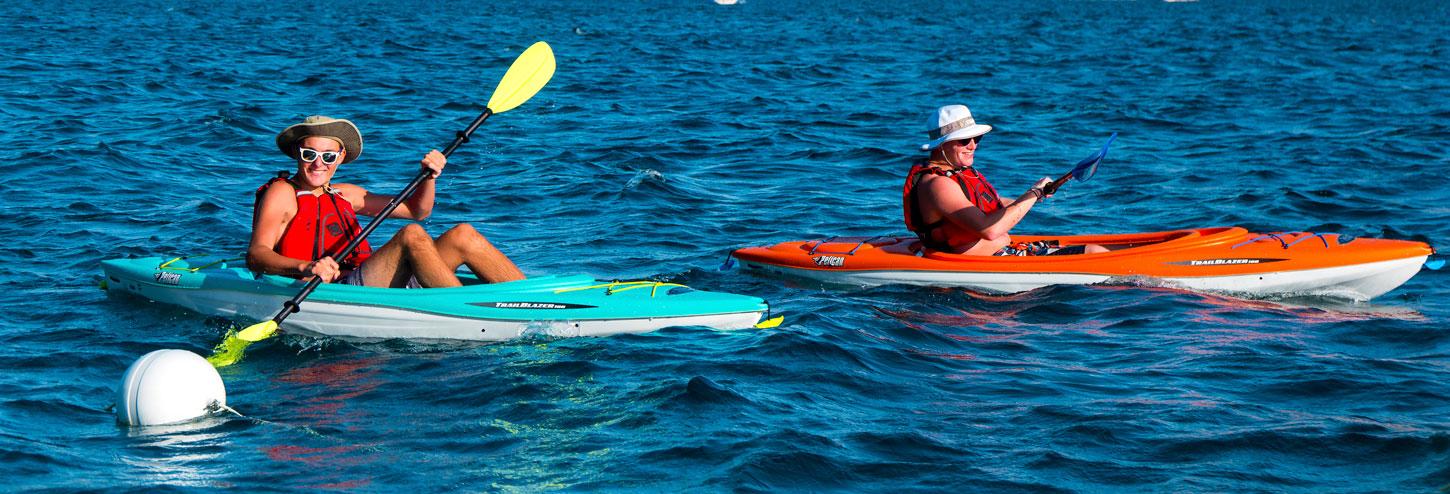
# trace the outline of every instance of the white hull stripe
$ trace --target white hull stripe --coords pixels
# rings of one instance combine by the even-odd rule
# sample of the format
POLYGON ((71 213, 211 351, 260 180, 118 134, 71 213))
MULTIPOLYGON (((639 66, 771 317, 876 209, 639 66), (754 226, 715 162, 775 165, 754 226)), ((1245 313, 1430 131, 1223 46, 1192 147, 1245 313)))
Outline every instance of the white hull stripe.
MULTIPOLYGON (((1292 271, 1271 271, 1244 275, 1153 278, 1167 285, 1196 290, 1263 296, 1298 294, 1328 294, 1349 298, 1365 300, 1381 295, 1399 286, 1417 273, 1426 258, 1421 257, 1326 268, 1292 271)), ((744 265, 769 271, 831 283, 868 286, 891 284, 961 287, 999 293, 1015 293, 1058 284, 1097 284, 1116 279, 1108 275, 1068 273, 1027 273, 898 270, 863 271, 859 270, 799 269, 741 260, 744 265)))

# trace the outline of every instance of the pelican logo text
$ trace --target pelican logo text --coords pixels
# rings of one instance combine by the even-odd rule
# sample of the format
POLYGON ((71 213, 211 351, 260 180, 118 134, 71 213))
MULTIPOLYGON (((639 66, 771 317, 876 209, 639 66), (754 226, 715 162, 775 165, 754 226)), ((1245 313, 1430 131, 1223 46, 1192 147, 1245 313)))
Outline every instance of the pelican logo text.
POLYGON ((159 283, 174 285, 179 285, 181 275, 177 273, 160 272, 155 274, 155 280, 159 283))
POLYGON ((813 259, 815 264, 819 266, 839 267, 844 265, 845 258, 842 256, 820 256, 813 259))

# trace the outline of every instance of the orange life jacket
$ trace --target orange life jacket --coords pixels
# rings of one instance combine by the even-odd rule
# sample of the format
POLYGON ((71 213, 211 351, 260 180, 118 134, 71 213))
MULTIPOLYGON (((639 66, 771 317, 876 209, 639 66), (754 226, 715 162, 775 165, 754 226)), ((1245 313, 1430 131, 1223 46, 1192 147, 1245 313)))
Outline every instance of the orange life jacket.
POLYGON ((937 250, 952 250, 946 241, 934 239, 931 234, 948 220, 944 217, 926 225, 923 216, 917 207, 916 187, 923 175, 930 174, 949 177, 960 186, 965 197, 985 214, 990 214, 1004 206, 996 190, 985 178, 982 174, 971 167, 947 170, 932 166, 925 160, 914 163, 907 176, 903 189, 903 206, 904 220, 908 229, 917 234, 926 247, 937 250))

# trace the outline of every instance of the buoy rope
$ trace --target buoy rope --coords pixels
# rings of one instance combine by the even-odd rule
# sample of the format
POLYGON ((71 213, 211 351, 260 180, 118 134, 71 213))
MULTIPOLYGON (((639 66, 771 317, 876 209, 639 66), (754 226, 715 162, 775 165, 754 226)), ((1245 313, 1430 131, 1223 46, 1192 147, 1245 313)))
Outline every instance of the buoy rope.
MULTIPOLYGON (((247 416, 228 406, 220 403, 214 400, 207 408, 208 412, 213 414, 223 412, 229 412, 239 417, 253 422, 258 424, 276 426, 287 429, 299 431, 312 436, 325 439, 342 442, 348 442, 345 440, 328 436, 318 432, 309 427, 284 424, 254 417, 247 416)), ((376 446, 366 446, 361 448, 375 452, 381 452, 381 449, 376 446)))

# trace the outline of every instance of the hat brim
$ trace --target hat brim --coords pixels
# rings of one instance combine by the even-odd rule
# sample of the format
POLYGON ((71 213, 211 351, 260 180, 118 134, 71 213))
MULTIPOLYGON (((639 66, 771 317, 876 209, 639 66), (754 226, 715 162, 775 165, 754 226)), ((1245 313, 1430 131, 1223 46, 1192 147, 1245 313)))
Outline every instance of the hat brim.
POLYGON ((994 128, 989 125, 979 124, 975 124, 970 126, 956 130, 921 146, 921 151, 929 151, 938 147, 948 141, 968 139, 986 134, 994 128))
POLYGON ((297 143, 304 138, 316 136, 336 138, 341 141, 346 155, 341 163, 348 163, 356 159, 361 155, 363 148, 363 143, 360 133, 354 123, 344 119, 337 119, 319 123, 300 123, 284 129, 276 138, 276 143, 279 150, 290 157, 297 159, 299 151, 297 143))

